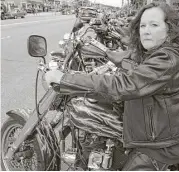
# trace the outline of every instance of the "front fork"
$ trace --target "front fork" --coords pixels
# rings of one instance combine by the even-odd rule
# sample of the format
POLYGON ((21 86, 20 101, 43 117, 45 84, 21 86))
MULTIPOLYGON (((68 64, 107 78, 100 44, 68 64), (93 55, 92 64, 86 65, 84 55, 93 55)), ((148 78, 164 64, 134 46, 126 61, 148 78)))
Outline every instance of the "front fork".
POLYGON ((42 98, 39 103, 39 111, 41 114, 40 116, 34 108, 34 110, 30 116, 28 120, 22 129, 20 134, 13 144, 11 148, 9 148, 5 156, 6 159, 12 159, 13 155, 17 150, 21 144, 32 132, 36 127, 38 125, 39 119, 42 119, 48 111, 49 108, 52 102, 55 98, 57 93, 52 89, 49 89, 42 98))

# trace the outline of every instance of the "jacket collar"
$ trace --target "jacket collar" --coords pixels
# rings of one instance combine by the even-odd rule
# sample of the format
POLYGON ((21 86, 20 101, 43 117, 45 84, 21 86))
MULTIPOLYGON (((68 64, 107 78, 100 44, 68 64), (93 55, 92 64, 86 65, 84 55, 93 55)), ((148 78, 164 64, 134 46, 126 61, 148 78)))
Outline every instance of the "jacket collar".
POLYGON ((174 48, 175 50, 175 48, 179 49, 179 44, 166 42, 164 43, 160 46, 145 52, 144 51, 144 56, 146 56, 150 55, 156 51, 161 48, 166 47, 174 48))

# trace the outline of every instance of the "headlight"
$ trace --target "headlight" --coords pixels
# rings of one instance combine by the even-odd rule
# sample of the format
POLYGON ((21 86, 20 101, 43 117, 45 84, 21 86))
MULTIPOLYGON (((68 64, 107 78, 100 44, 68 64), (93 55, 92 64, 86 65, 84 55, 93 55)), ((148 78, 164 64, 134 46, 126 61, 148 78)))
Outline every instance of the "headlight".
POLYGON ((63 38, 65 41, 70 39, 70 35, 71 34, 67 33, 63 35, 65 36, 63 38))
POLYGON ((68 41, 70 39, 74 39, 74 35, 69 34, 71 33, 68 33, 64 34, 63 40, 66 41, 68 41))
POLYGON ((74 35, 72 34, 70 38, 72 41, 74 39, 74 35))
POLYGON ((96 21, 95 18, 92 18, 89 23, 89 25, 93 25, 95 22, 96 21))
POLYGON ((58 44, 60 48, 64 48, 65 42, 62 40, 61 39, 58 43, 58 44))
POLYGON ((77 43, 78 42, 82 39, 81 38, 80 36, 76 36, 77 43))

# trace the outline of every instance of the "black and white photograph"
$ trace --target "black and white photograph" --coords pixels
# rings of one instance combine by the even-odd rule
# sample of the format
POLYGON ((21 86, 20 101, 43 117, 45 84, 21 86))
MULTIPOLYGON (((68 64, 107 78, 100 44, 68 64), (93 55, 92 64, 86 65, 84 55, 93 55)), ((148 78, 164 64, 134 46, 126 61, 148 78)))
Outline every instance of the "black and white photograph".
POLYGON ((1 0, 1 127, 1 171, 179 171, 179 0, 1 0))

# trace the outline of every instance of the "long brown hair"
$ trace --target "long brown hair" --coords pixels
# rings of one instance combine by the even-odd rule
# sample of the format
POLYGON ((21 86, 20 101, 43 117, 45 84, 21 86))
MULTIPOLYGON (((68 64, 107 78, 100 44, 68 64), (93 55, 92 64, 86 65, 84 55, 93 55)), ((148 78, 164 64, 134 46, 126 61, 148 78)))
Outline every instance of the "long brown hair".
POLYGON ((174 43, 179 44, 179 16, 168 4, 164 3, 158 4, 160 3, 150 3, 142 8, 138 13, 134 20, 131 22, 130 29, 130 48, 134 50, 135 50, 136 54, 137 54, 136 58, 138 58, 137 61, 141 61, 144 54, 145 50, 142 45, 140 39, 139 31, 140 27, 140 22, 142 15, 143 14, 145 10, 155 7, 158 7, 162 9, 165 15, 165 21, 167 24, 169 28, 168 37, 171 44, 174 43))

